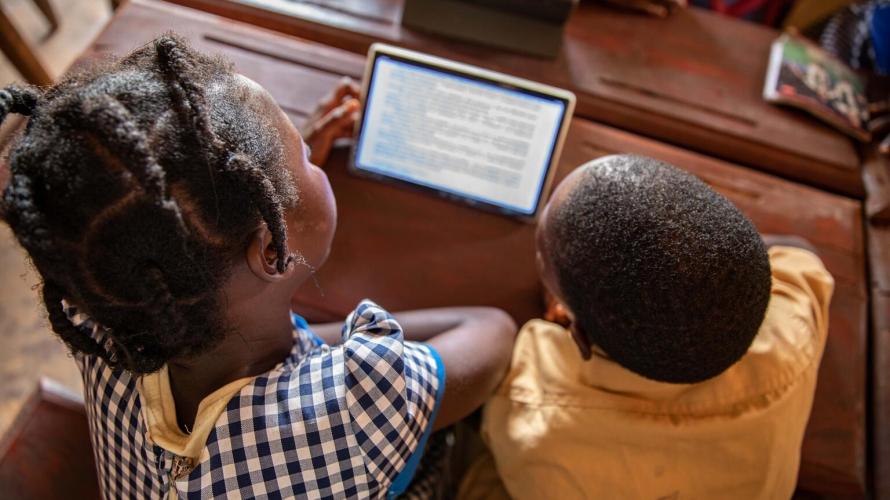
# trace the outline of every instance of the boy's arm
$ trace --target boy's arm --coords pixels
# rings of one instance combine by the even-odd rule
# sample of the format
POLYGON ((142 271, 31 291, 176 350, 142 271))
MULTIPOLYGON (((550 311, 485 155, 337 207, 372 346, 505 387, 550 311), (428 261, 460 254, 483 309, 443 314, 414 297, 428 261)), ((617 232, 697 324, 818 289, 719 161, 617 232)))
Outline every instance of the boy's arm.
POLYGON ((332 322, 330 323, 321 323, 311 324, 310 327, 313 333, 317 336, 326 344, 330 346, 334 346, 339 345, 342 341, 342 334, 343 322, 332 322))
MULTIPOLYGON (((486 401, 502 378, 509 364, 516 335, 518 330, 512 318, 500 309, 485 307, 450 307, 400 312, 394 314, 404 333, 405 340, 426 343, 437 351, 445 366, 446 388, 435 424, 434 429, 441 429, 458 421, 472 412, 486 401)), ((342 322, 312 325, 313 331, 329 345, 336 345, 341 342, 340 333, 342 322)))
POLYGON ((517 326, 511 317, 499 309, 482 307, 467 307, 429 310, 396 315, 406 334, 407 339, 425 342, 438 352, 445 366, 446 381, 445 392, 434 426, 435 431, 455 423, 470 414, 488 399, 503 377, 509 365, 516 336, 518 332, 517 326), (411 327, 417 327, 413 334, 411 327))

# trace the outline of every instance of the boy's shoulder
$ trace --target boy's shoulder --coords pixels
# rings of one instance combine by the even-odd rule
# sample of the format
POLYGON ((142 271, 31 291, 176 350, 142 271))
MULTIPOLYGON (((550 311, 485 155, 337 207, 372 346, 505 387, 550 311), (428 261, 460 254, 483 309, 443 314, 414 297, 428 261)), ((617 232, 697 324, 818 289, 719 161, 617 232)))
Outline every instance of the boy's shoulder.
POLYGON ((815 376, 827 337, 828 310, 833 286, 833 279, 817 256, 805 250, 786 247, 774 247, 769 251, 773 280, 770 302, 760 329, 748 351, 738 362, 716 377, 696 384, 670 384, 647 379, 621 366, 595 347, 592 359, 584 361, 568 330, 559 325, 538 319, 525 323, 518 336, 509 372, 497 394, 519 403, 584 408, 598 408, 638 413, 688 416, 743 412, 747 409, 763 408, 802 380, 815 376))
POLYGON ((532 402, 546 400, 551 392, 566 394, 566 386, 577 380, 584 361, 572 339, 570 331, 560 325, 541 319, 532 319, 522 326, 516 340, 508 373, 498 390, 498 394, 509 398, 532 402))

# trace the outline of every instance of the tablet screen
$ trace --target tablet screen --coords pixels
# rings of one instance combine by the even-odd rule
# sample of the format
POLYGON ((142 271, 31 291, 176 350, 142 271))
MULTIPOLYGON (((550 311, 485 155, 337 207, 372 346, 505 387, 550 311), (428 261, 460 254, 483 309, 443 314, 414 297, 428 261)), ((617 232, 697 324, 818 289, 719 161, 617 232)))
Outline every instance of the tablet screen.
POLYGON ((508 212, 531 215, 537 210, 568 104, 562 99, 528 90, 379 53, 373 63, 360 132, 355 151, 355 168, 380 175, 405 181, 476 202, 491 205, 508 212))

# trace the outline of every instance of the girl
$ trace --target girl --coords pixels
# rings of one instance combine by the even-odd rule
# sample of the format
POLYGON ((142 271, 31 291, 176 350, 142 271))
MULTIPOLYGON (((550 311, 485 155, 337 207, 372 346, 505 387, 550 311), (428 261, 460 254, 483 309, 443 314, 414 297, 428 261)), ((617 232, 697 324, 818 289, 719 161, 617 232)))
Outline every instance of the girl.
POLYGON ((219 60, 196 53, 174 35, 164 36, 118 61, 74 74, 44 92, 24 86, 0 90, 0 120, 11 112, 30 116, 29 124, 9 155, 10 180, 3 194, 2 214, 43 278, 42 296, 53 329, 72 351, 83 374, 91 431, 102 488, 106 497, 379 497, 400 492, 407 485, 429 432, 453 423, 481 405, 506 369, 516 327, 503 312, 485 308, 442 309, 391 315, 370 301, 362 302, 341 327, 321 326, 316 333, 288 311, 292 295, 328 255, 336 223, 335 202, 325 173, 312 163, 325 159, 334 140, 349 135, 358 105, 354 87, 343 84, 319 109, 304 140, 266 91, 219 60))

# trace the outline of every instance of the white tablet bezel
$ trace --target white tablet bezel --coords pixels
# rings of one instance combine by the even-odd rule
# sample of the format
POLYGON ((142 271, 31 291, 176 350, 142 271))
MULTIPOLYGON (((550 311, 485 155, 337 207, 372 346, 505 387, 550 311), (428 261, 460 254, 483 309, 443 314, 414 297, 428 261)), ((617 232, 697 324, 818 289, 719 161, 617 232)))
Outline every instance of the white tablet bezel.
POLYGON ((575 100, 574 94, 565 90, 505 74, 385 44, 377 43, 370 46, 361 89, 361 110, 356 124, 352 152, 349 164, 349 171, 355 174, 425 191, 478 208, 503 214, 529 222, 535 221, 546 203, 574 110, 575 100), (381 54, 391 58, 458 75, 529 93, 562 100, 565 104, 565 108, 542 183, 537 194, 537 203, 532 214, 455 193, 415 183, 408 180, 359 168, 356 163, 357 150, 363 127, 368 94, 376 60, 381 54))

